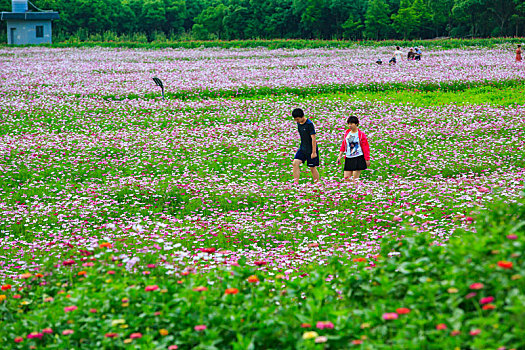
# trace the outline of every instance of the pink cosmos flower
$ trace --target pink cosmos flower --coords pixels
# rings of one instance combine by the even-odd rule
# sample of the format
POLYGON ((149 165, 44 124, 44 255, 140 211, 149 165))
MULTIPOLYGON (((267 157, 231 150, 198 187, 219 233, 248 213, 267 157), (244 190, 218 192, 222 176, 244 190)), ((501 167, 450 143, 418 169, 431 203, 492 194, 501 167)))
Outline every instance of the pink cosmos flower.
POLYGON ((70 329, 66 329, 68 330, 65 330, 61 333, 64 335, 70 335, 74 333, 74 331, 70 329))
POLYGON ((382 316, 384 320, 394 320, 399 318, 397 317, 399 317, 397 313, 384 313, 382 316))
POLYGON ((484 286, 484 284, 477 282, 479 283, 475 283, 471 284, 469 288, 474 290, 478 290, 483 288, 484 286))
POLYGON ((43 337, 43 333, 35 332, 31 332, 33 333, 29 333, 27 336, 28 339, 41 339, 43 337))
POLYGON ((483 298, 480 300, 480 304, 484 304, 491 303, 493 300, 494 302, 494 297, 490 296, 488 297, 483 298))
POLYGON ((468 294, 464 297, 467 299, 469 299, 474 297, 478 294, 473 292, 468 294))
POLYGON ((64 311, 67 312, 69 312, 77 310, 79 308, 76 306, 67 306, 69 307, 64 307, 64 311))
POLYGON ((194 327, 195 331, 202 331, 206 329, 208 327, 205 325, 197 325, 194 327))
POLYGON ((42 333, 47 334, 52 334, 53 332, 54 331, 50 328, 44 328, 42 331, 42 333))
POLYGON ((479 329, 473 329, 475 330, 471 330, 469 334, 472 336, 476 336, 480 334, 481 332, 481 330, 479 329))
POLYGON ((316 327, 319 329, 332 329, 334 328, 334 324, 332 322, 328 321, 320 321, 316 323, 316 327))
POLYGON ((142 334, 138 332, 137 333, 133 333, 128 337, 131 339, 135 339, 142 338, 142 334))
POLYGON ((176 345, 170 345, 168 348, 168 350, 177 350, 178 348, 178 346, 176 345))
POLYGON ((150 285, 145 287, 145 291, 154 291, 158 289, 159 289, 158 285, 150 285))

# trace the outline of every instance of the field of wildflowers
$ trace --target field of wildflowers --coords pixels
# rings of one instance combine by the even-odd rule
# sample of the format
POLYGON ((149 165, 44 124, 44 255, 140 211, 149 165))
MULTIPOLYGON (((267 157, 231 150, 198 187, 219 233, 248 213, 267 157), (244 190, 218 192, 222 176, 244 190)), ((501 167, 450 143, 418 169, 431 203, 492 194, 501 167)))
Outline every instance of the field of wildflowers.
POLYGON ((289 348, 314 349, 423 349, 466 349, 525 348, 525 285, 523 192, 525 173, 525 99, 522 94, 525 65, 502 60, 505 49, 456 49, 426 52, 423 62, 404 62, 394 67, 374 65, 375 58, 390 55, 390 47, 352 49, 246 49, 142 50, 103 48, 0 48, 0 286, 0 348, 15 348, 266 349, 289 348), (371 169, 364 172, 358 187, 342 182, 342 168, 335 163, 348 115, 357 115, 371 145, 371 169), (321 158, 321 183, 312 185, 305 171, 298 187, 292 184, 291 161, 299 140, 290 110, 300 106, 316 126, 321 158), (162 101, 151 79, 154 75, 164 79, 168 100, 162 101), (481 89, 492 103, 463 98, 481 89))

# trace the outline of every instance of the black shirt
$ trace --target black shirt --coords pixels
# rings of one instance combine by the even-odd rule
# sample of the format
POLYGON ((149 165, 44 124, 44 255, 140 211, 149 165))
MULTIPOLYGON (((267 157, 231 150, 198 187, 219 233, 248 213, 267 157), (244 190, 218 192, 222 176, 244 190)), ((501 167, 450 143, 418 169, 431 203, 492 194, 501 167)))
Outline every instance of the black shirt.
MULTIPOLYGON (((311 135, 312 135, 316 134, 313 122, 308 119, 307 119, 305 123, 303 124, 297 123, 298 129, 299 135, 300 133, 301 143, 299 149, 306 153, 306 154, 310 154, 312 151, 312 140, 311 135)), ((318 149, 318 147, 315 148, 318 149)))

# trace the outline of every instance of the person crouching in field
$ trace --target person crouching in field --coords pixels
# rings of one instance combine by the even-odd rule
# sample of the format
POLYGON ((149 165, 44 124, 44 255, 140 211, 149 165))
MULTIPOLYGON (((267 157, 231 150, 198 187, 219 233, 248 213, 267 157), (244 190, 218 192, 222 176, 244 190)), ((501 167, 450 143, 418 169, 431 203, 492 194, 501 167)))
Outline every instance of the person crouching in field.
POLYGON ((297 122, 297 126, 301 141, 300 146, 293 160, 293 171, 294 183, 298 185, 300 174, 300 165, 306 161, 308 167, 310 168, 313 180, 315 183, 319 181, 319 173, 317 169, 319 165, 319 156, 316 138, 315 134, 316 134, 313 122, 306 118, 302 109, 297 108, 292 111, 293 120, 297 122))
POLYGON ((340 153, 337 159, 337 163, 340 163, 342 157, 345 156, 344 171, 344 178, 347 182, 351 180, 356 181, 359 177, 362 171, 366 169, 370 166, 370 153, 368 141, 366 135, 358 129, 359 121, 356 116, 350 116, 347 120, 348 128, 344 134, 343 141, 340 149, 340 153))

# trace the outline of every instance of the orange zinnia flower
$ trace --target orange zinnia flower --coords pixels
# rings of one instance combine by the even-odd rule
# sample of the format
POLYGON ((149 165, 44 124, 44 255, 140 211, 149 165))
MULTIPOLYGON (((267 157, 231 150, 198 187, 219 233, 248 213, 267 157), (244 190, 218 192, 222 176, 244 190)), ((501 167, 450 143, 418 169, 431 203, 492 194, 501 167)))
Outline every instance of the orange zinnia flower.
POLYGON ((229 288, 225 290, 225 294, 236 294, 240 291, 236 288, 229 288))
POLYGON ((247 281, 250 283, 255 283, 259 282, 259 280, 257 276, 253 275, 252 275, 248 277, 247 281))
POLYGON ((107 242, 106 242, 99 244, 99 248, 112 248, 112 244, 107 242))
POLYGON ((201 292, 209 290, 208 289, 208 288, 203 286, 200 286, 193 288, 193 291, 201 292))

